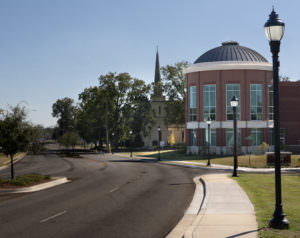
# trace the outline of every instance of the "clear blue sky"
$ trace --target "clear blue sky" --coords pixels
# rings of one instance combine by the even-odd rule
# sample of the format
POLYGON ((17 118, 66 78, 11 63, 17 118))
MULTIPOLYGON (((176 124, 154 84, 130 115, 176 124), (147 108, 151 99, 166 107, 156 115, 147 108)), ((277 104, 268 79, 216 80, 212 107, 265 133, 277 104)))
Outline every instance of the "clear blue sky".
POLYGON ((221 0, 150 0, 52 0, 0 0, 0 107, 5 108, 8 104, 13 105, 25 101, 32 121, 47 126, 55 125, 56 121, 51 115, 52 105, 58 98, 70 97, 77 101, 78 94, 86 87, 97 85, 99 75, 111 72, 126 72, 149 83, 153 81, 156 45, 159 45, 160 61, 161 66, 184 60, 191 62, 211 48, 219 46, 223 41, 232 40, 238 41, 242 45, 254 49, 263 55, 270 61, 271 57, 269 46, 264 34, 263 26, 267 19, 273 5, 286 24, 286 30, 280 53, 281 66, 280 73, 289 76, 294 80, 300 79, 299 55, 300 51, 300 19, 299 14, 300 0, 229 0, 225 1, 221 0))

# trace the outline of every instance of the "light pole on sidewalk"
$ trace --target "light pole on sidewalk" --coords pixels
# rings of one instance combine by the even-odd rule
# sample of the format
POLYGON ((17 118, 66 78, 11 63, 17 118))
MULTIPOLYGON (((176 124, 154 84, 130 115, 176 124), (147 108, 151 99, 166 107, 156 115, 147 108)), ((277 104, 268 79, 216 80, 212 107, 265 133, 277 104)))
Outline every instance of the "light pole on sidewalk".
POLYGON ((235 96, 233 96, 230 103, 232 108, 233 108, 233 118, 234 136, 234 167, 232 177, 238 177, 237 172, 238 163, 237 156, 237 119, 236 112, 238 105, 238 98, 235 96))
POLYGON ((133 133, 131 129, 129 133, 130 135, 130 141, 129 139, 130 143, 130 156, 132 159, 132 133, 133 133))
POLYGON ((161 131, 160 124, 157 129, 158 133, 158 153, 159 151, 158 158, 159 162, 161 160, 160 151, 160 143, 161 137, 160 139, 161 135, 161 133, 160 135, 161 131))
POLYGON ((114 142, 113 144, 114 138, 114 134, 115 136, 114 132, 112 132, 112 136, 111 145, 111 152, 113 155, 113 146, 114 142))
POLYGON ((212 122, 210 117, 209 116, 206 122, 208 127, 208 159, 207 166, 210 166, 211 165, 210 160, 210 150, 211 134, 211 130, 210 125, 211 127, 211 122, 212 122))
POLYGON ((280 129, 279 106, 279 63, 278 56, 280 49, 280 42, 284 34, 285 24, 281 20, 276 13, 273 8, 268 20, 267 21, 264 26, 265 33, 270 45, 270 49, 272 53, 273 63, 273 90, 274 112, 274 137, 275 159, 275 185, 276 201, 275 210, 273 214, 273 219, 269 223, 270 227, 274 228, 283 229, 289 229, 289 221, 285 218, 285 214, 282 207, 281 186, 281 172, 280 149, 280 129))

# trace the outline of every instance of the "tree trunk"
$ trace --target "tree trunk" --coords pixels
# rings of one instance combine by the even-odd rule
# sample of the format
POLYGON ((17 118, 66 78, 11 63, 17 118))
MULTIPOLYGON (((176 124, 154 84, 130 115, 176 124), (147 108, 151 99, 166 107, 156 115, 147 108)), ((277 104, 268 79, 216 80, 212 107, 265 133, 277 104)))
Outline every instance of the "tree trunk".
POLYGON ((14 155, 12 154, 10 154, 11 162, 11 180, 14 179, 14 168, 13 159, 14 155))

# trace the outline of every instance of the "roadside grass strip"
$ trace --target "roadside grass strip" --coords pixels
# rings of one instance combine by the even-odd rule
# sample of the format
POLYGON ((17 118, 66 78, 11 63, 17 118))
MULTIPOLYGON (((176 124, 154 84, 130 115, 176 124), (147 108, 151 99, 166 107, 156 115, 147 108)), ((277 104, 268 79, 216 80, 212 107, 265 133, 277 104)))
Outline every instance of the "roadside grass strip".
POLYGON ((282 174, 282 195, 283 209, 290 223, 290 230, 277 230, 269 228, 269 221, 271 220, 275 207, 275 174, 240 174, 240 177, 234 178, 245 191, 255 208, 257 220, 259 227, 259 237, 264 238, 273 238, 282 237, 289 238, 300 237, 300 175, 292 175, 282 174))
POLYGON ((3 187, 13 186, 18 187, 29 186, 43 182, 48 181, 50 181, 51 177, 47 175, 35 174, 24 174, 26 175, 21 175, 11 180, 9 179, 4 178, 0 178, 0 188, 3 187))

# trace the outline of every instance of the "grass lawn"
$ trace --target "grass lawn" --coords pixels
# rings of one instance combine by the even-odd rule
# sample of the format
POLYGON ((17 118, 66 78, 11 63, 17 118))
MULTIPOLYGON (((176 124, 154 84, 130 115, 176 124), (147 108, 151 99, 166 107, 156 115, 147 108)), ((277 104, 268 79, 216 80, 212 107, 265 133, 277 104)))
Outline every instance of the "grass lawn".
POLYGON ((50 176, 46 175, 34 174, 25 174, 27 175, 22 175, 18 176, 12 180, 0 178, 0 187, 5 188, 11 187, 28 186, 34 185, 43 182, 47 181, 51 179, 50 176))
POLYGON ((274 174, 240 174, 240 177, 236 178, 235 179, 245 191, 255 208, 258 223, 261 230, 259 232, 259 237, 266 238, 273 238, 282 237, 289 238, 300 237, 300 175, 282 175, 282 195, 283 209, 290 223, 290 230, 276 230, 268 228, 268 224, 272 217, 272 215, 275 209, 275 181, 274 174))
MULTIPOLYGON (((165 150, 161 152, 161 159, 166 160, 170 160, 174 161, 179 160, 183 160, 190 161, 207 163, 207 156, 191 155, 186 155, 185 153, 172 150, 165 150)), ((238 165, 242 167, 263 168, 267 168, 266 159, 266 155, 242 155, 238 157, 238 165)), ((225 157, 221 157, 211 156, 211 163, 215 164, 228 165, 233 165, 233 156, 225 157)), ((133 156, 138 156, 151 157, 158 158, 158 151, 147 151, 145 152, 133 152, 133 156)), ((298 167, 298 160, 300 157, 300 155, 294 155, 294 153, 291 157, 291 167, 298 167)), ((123 155, 129 156, 129 153, 118 153, 123 155)))
MULTIPOLYGON (((3 166, 10 164, 10 157, 8 157, 2 153, 0 153, 0 167, 3 166)), ((19 153, 17 153, 14 158, 14 161, 19 158, 24 156, 26 154, 23 152, 19 153)))

